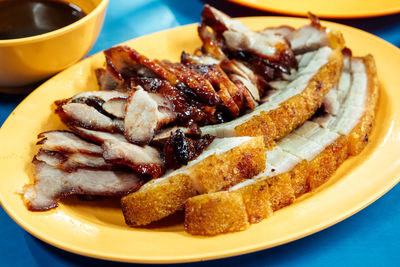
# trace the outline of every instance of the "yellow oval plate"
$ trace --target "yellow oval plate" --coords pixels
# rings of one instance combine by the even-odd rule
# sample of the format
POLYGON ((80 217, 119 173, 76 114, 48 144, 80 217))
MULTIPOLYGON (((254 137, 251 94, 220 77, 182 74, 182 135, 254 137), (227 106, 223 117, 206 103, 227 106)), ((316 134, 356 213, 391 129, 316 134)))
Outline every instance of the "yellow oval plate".
MULTIPOLYGON (((400 83, 400 53, 398 49, 377 37, 356 29, 336 24, 324 22, 325 25, 343 33, 348 45, 357 56, 371 53, 375 56, 382 86, 377 123, 368 146, 360 155, 345 162, 328 182, 314 193, 305 195, 301 200, 290 206, 279 211, 272 217, 252 226, 246 231, 212 237, 196 237, 188 234, 183 230, 181 215, 147 228, 130 228, 126 226, 117 200, 102 200, 91 202, 80 201, 73 197, 61 202, 58 208, 44 212, 31 212, 27 210, 17 192, 33 178, 31 160, 36 151, 36 135, 41 132, 62 127, 60 120, 53 114, 51 106, 54 100, 70 97, 79 92, 98 89, 93 70, 103 65, 104 59, 102 54, 97 54, 84 60, 50 79, 31 94, 21 103, 6 121, 0 131, 0 168, 1 172, 0 185, 0 199, 4 208, 13 219, 27 231, 37 237, 57 247, 76 253, 88 256, 119 261, 150 263, 165 263, 198 261, 225 257, 242 254, 267 248, 288 242, 305 236, 325 228, 344 219, 360 210, 381 196, 398 182, 400 171, 400 105, 396 105, 395 101, 400 98, 398 87, 400 83)), ((135 39, 126 43, 152 58, 178 60, 182 50, 191 52, 200 45, 196 30, 196 25, 188 25, 135 39)), ((309 22, 304 19, 277 17, 242 18, 249 28, 255 29, 286 24, 297 27, 309 22)))
POLYGON ((334 1, 308 0, 303 1, 295 0, 229 0, 232 2, 258 9, 266 11, 295 15, 306 16, 309 11, 321 17, 330 18, 354 18, 369 17, 393 14, 400 12, 400 0, 394 0, 367 1, 361 0, 338 0, 334 1))

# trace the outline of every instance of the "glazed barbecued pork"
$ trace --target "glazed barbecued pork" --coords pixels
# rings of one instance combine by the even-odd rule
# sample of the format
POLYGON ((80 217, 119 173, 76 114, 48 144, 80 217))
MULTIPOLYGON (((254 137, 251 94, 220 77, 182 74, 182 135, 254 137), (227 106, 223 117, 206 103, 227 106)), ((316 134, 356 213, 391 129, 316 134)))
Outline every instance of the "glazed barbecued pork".
POLYGON ((140 146, 130 143, 120 134, 112 134, 104 132, 99 132, 78 127, 74 127, 74 131, 89 140, 97 142, 99 144, 94 144, 83 139, 73 133, 65 131, 51 131, 40 134, 38 138, 44 138, 37 143, 42 145, 42 149, 50 151, 56 151, 65 154, 69 157, 71 153, 77 153, 103 157, 106 162, 122 165, 126 165, 136 172, 143 174, 149 174, 155 177, 161 176, 165 170, 165 164, 159 152, 156 148, 149 146, 140 146))
MULTIPOLYGON (((142 117, 133 116, 138 123, 130 125, 139 126, 141 121, 146 122, 142 127, 133 127, 133 131, 124 128, 125 136, 131 141, 139 144, 148 143, 161 131, 170 127, 187 127, 193 125, 199 126, 202 133, 218 137, 235 136, 254 136, 263 135, 267 144, 286 135, 309 118, 321 105, 324 97, 339 79, 342 62, 343 36, 321 26, 316 18, 311 16, 311 23, 296 30, 289 27, 270 28, 257 32, 250 31, 243 24, 208 6, 205 6, 199 32, 207 32, 207 38, 202 37, 203 45, 200 53, 193 55, 182 53, 181 63, 173 63, 163 60, 152 60, 127 47, 117 47, 109 49, 105 54, 107 59, 106 70, 111 69, 121 78, 126 86, 125 91, 140 91, 139 95, 147 96, 149 104, 151 94, 161 95, 168 103, 168 117, 159 110, 151 113, 152 117, 145 116, 149 112, 144 112, 142 117), (254 64, 251 57, 266 61, 276 74, 269 77, 263 72, 260 64, 254 64), (207 49, 210 44, 214 45, 212 51, 218 48, 218 56, 207 49), (241 53, 250 53, 252 57, 236 56, 241 53), (258 47, 264 41, 265 50, 258 47), (241 42, 233 41, 237 37, 241 42), (292 44, 297 50, 291 50, 292 44), (286 62, 282 58, 291 58, 286 62), (310 38, 303 38, 303 34, 310 38), (113 62, 112 68, 108 65, 113 62), (143 88, 144 92, 137 89, 143 88)), ((130 114, 141 114, 141 110, 148 110, 135 105, 131 105, 130 114)), ((99 78, 100 89, 121 90, 121 88, 106 88, 99 78)))
POLYGON ((245 59, 256 73, 271 80, 279 77, 281 73, 290 73, 290 69, 296 67, 297 63, 293 52, 290 48, 289 42, 282 35, 268 34, 262 34, 250 30, 240 22, 232 19, 228 16, 220 11, 208 5, 205 5, 202 14, 202 20, 198 31, 203 43, 202 49, 207 53, 219 59, 223 59, 225 54, 229 58, 245 59), (210 33, 209 29, 213 30, 210 33))
POLYGON ((30 211, 41 211, 50 209, 58 206, 57 202, 61 199, 74 194, 113 196, 122 196, 138 189, 143 183, 136 173, 119 171, 79 169, 73 172, 66 172, 56 167, 42 161, 38 160, 34 161, 35 169, 34 173, 36 182, 32 185, 26 185, 23 189, 23 193, 24 201, 30 211))
POLYGON ((242 182, 224 191, 196 196, 187 200, 185 207, 185 228, 190 234, 207 235, 213 235, 228 232, 244 230, 252 223, 256 223, 271 216, 273 212, 290 204, 298 197, 305 193, 318 187, 325 182, 347 157, 360 153, 366 144, 374 122, 375 113, 379 91, 379 86, 376 74, 375 64, 371 55, 361 58, 356 58, 349 56, 345 56, 343 69, 340 81, 333 90, 330 96, 325 99, 324 106, 318 114, 287 136, 277 142, 276 146, 266 152, 266 167, 264 171, 253 178, 242 182))

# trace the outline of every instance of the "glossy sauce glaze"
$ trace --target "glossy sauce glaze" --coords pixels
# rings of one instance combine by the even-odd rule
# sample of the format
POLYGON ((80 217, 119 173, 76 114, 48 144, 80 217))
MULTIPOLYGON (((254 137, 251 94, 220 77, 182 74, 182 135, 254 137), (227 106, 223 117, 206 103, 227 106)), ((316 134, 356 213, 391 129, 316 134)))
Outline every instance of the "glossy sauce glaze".
POLYGON ((46 33, 66 26, 80 19, 86 15, 80 8, 67 2, 51 0, 7 0, 3 1, 0 1, 0 40, 13 39, 27 37, 46 33))

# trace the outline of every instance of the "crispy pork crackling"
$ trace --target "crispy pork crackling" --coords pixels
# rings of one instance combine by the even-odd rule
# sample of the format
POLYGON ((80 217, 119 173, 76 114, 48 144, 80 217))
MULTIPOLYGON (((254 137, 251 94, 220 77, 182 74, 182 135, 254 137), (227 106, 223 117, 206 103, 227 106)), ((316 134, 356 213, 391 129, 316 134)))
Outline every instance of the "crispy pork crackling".
POLYGON ((133 226, 145 225, 161 219, 178 211, 183 209, 186 199, 195 195, 219 191, 234 185, 257 174, 263 170, 265 166, 265 150, 262 137, 233 137, 227 138, 215 139, 207 149, 196 159, 190 162, 185 166, 173 171, 158 179, 153 180, 147 183, 137 191, 126 196, 121 199, 121 203, 126 223, 133 226))
POLYGON ((372 55, 361 58, 352 58, 346 55, 345 62, 340 81, 325 100, 325 109, 320 113, 287 136, 277 142, 277 146, 267 151, 266 168, 263 173, 236 185, 224 191, 196 196, 188 199, 185 205, 185 228, 189 233, 199 235, 214 235, 229 232, 240 231, 247 228, 251 223, 256 223, 271 216, 273 212, 290 204, 299 196, 318 187, 327 180, 347 157, 360 153, 367 143, 374 121, 375 113, 379 92, 379 86, 377 78, 375 65, 372 55))

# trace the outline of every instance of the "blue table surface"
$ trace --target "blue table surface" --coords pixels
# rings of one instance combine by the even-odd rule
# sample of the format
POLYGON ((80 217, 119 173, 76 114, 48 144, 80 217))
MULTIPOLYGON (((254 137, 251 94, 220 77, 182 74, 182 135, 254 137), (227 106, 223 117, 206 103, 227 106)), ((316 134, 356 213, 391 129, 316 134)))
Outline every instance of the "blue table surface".
MULTIPOLYGON (((276 266, 335 266, 339 265, 366 266, 385 266, 400 265, 400 204, 400 184, 371 205, 347 219, 329 228, 299 240, 273 248, 245 255, 205 262, 193 263, 183 265, 204 266, 234 265, 247 266, 259 266, 263 265, 276 266)), ((179 1, 169 0, 137 1, 110 0, 104 25, 99 37, 89 54, 93 54, 124 41, 157 31, 191 23, 199 22, 202 5, 207 2, 224 11, 234 17, 240 16, 277 15, 240 6, 224 1, 203 1, 195 0, 179 1)), ((73 254, 59 249, 47 244, 27 233, 12 220, 3 209, 0 209, 0 266, 117 266, 126 264, 95 259, 73 254)), ((337 20, 333 21, 352 26, 367 31, 380 37, 398 47, 400 46, 400 14, 373 18, 337 20)), ((0 94, 0 126, 15 108, 27 95, 10 95, 0 94)))

